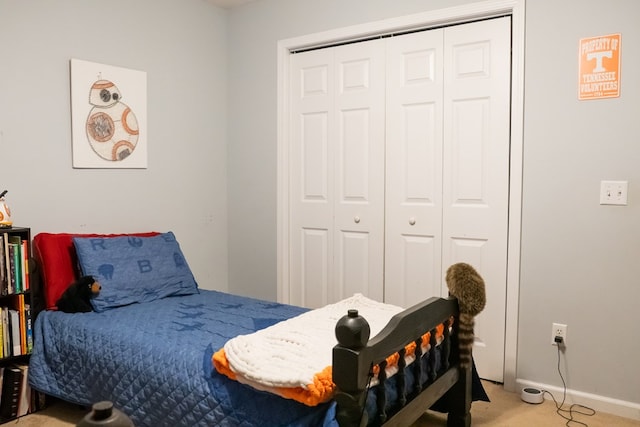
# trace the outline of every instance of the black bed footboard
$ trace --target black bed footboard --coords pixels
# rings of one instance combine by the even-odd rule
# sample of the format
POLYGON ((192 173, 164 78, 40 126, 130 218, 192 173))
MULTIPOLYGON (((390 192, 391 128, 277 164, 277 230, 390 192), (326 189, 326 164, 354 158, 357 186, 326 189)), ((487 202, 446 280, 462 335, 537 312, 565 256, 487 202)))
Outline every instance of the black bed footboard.
POLYGON ((471 369, 460 370, 458 363, 457 320, 453 320, 453 328, 449 328, 451 319, 458 319, 458 304, 455 298, 446 299, 434 297, 395 315, 379 334, 369 340, 369 324, 352 309, 336 326, 337 345, 333 348, 333 381, 337 387, 337 418, 341 427, 376 425, 395 426, 408 426, 417 420, 428 408, 446 394, 449 405, 448 426, 470 426, 471 388, 471 369), (398 352, 398 372, 393 378, 396 400, 392 405, 388 404, 384 390, 386 358, 398 352), (379 365, 376 418, 370 420, 365 407, 369 386, 375 366, 379 365), (416 357, 418 361, 405 369, 404 362, 404 348, 412 342, 416 342, 416 357), (421 361, 420 343, 425 332, 430 332, 430 350, 421 361), (442 340, 436 353, 436 327, 445 325, 442 340), (406 372, 410 368, 413 380, 411 387, 406 387, 406 372))

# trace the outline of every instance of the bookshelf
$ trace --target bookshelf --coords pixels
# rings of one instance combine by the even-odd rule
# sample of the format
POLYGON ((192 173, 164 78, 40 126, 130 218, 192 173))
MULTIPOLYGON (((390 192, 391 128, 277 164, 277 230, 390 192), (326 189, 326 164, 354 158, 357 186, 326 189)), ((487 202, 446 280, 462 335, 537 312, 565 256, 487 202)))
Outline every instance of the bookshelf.
POLYGON ((27 379, 29 358, 33 345, 32 321, 35 316, 32 309, 32 275, 30 266, 31 258, 31 232, 29 228, 19 227, 0 228, 0 417, 1 424, 32 412, 35 395, 28 385, 27 379))

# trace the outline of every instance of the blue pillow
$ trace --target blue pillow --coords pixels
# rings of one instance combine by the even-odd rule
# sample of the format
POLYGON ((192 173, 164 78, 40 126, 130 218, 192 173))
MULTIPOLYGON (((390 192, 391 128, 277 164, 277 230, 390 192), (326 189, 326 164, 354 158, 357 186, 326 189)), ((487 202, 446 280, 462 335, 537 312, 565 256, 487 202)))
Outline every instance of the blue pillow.
POLYGON ((94 311, 101 312, 111 308, 137 303, 143 303, 170 296, 198 294, 197 284, 172 231, 151 237, 141 237, 132 235, 115 237, 74 237, 73 241, 83 275, 90 275, 103 286, 99 295, 92 299, 94 311))

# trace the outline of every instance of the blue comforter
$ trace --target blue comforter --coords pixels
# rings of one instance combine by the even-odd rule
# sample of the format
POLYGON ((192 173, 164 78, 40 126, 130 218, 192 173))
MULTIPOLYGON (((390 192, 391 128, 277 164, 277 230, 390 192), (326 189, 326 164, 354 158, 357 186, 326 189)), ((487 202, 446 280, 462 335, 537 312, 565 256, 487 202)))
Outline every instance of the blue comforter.
POLYGON ((97 401, 108 400, 131 417, 136 426, 189 426, 337 426, 334 403, 311 407, 267 393, 258 391, 220 375, 212 368, 211 357, 229 339, 237 335, 250 333, 301 313, 307 309, 201 289, 199 294, 166 298, 143 304, 135 304, 99 313, 82 313, 72 314, 50 311, 41 312, 35 321, 35 340, 28 373, 30 385, 35 389, 70 402, 88 406, 97 401))

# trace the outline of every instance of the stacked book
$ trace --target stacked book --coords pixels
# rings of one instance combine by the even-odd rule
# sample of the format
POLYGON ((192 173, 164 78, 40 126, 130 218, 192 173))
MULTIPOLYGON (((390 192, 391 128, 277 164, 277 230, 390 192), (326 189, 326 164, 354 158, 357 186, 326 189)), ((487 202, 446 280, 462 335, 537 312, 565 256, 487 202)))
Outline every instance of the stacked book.
POLYGON ((34 405, 35 393, 29 385, 27 380, 28 372, 28 364, 14 364, 6 367, 0 367, 0 422, 23 416, 31 412, 34 405))
POLYGON ((5 234, 0 234, 0 293, 3 295, 15 294, 27 291, 30 287, 30 281, 28 263, 29 256, 28 251, 28 241, 19 235, 5 234))
POLYGON ((31 309, 30 304, 26 303, 24 294, 12 295, 9 299, 4 300, 3 304, 10 304, 7 306, 0 306, 0 359, 30 354, 33 347, 33 335, 31 309))

